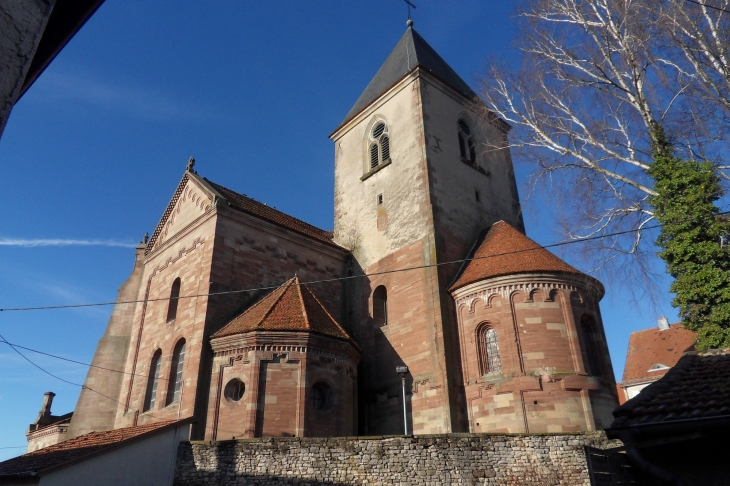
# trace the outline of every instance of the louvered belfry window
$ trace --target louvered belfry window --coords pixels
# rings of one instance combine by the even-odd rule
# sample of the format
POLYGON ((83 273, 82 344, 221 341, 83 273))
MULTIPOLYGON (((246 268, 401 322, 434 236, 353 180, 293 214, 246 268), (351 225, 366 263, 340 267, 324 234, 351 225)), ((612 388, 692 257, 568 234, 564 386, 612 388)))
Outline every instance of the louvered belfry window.
POLYGON ((370 170, 376 169, 379 166, 390 160, 390 142, 386 124, 382 122, 378 122, 374 127, 371 133, 371 140, 369 157, 370 165, 370 170))
POLYGON ((458 122, 458 138, 460 155, 463 161, 472 165, 476 165, 476 149, 473 141, 470 126, 461 118, 458 122))

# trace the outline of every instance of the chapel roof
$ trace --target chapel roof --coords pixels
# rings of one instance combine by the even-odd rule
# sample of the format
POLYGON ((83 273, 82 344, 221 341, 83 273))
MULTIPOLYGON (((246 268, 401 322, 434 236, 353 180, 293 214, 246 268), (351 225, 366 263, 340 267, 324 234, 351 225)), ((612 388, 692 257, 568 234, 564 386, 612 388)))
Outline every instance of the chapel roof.
POLYGON ((474 259, 469 261, 454 284, 450 288, 450 292, 477 281, 506 275, 541 272, 562 273, 581 275, 585 275, 559 258, 504 221, 499 221, 492 226, 477 249, 469 257, 474 259))
POLYGON ((364 109, 399 81, 419 67, 427 71, 467 98, 471 99, 477 96, 472 90, 462 79, 420 35, 412 27, 408 28, 346 116, 340 127, 364 109))
POLYGON ((684 328, 681 323, 671 324, 670 328, 662 331, 657 327, 631 333, 622 381, 623 386, 641 382, 655 380, 666 374, 668 370, 676 364, 685 352, 694 350, 694 345, 696 333, 684 328), (649 372, 652 367, 663 364, 667 368, 649 372))
POLYGON ((349 335, 324 307, 307 286, 301 283, 297 277, 290 279, 227 324, 213 335, 211 339, 256 331, 275 331, 310 332, 346 341, 353 342, 349 335))
POLYGON ((665 376, 644 388, 638 395, 612 411, 615 419, 611 425, 611 429, 622 427, 664 423, 689 419, 706 419, 730 416, 730 348, 724 349, 684 353, 675 366, 669 370, 665 376))
POLYGON ((100 453, 140 436, 157 432, 177 424, 190 422, 190 418, 185 420, 170 420, 99 432, 92 432, 4 461, 0 463, 0 477, 15 477, 34 476, 41 472, 62 467, 69 463, 100 453))

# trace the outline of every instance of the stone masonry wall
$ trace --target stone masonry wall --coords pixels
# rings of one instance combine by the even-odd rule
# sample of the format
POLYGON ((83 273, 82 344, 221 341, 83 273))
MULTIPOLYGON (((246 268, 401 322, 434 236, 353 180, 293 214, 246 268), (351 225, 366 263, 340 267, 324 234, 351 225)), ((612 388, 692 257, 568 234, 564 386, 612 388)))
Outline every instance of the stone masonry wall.
POLYGON ((386 485, 445 485, 449 484, 512 485, 590 485, 583 446, 606 448, 622 445, 617 441, 609 441, 602 432, 584 434, 544 435, 508 435, 462 434, 352 438, 284 438, 237 440, 213 442, 182 442, 179 447, 174 486, 214 484, 282 485, 286 484, 313 485, 375 484, 386 485))

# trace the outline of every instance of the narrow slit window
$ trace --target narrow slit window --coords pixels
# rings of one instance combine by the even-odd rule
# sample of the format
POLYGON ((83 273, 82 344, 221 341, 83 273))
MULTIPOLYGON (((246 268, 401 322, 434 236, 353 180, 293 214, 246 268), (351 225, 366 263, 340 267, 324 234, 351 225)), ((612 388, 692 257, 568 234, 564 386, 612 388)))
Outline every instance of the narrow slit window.
POLYGON ((186 343, 184 339, 182 339, 175 345, 170 373, 170 379, 168 383, 167 405, 179 401, 182 386, 183 370, 185 354, 186 343))
POLYGON ((593 318, 589 316, 584 316, 581 320, 581 331, 585 354, 587 358, 588 372, 594 376, 602 376, 602 370, 601 361, 595 339, 596 324, 593 318))
POLYGON ((160 372, 161 362, 161 351, 159 348, 154 354, 151 361, 148 379, 146 394, 143 409, 144 412, 154 409, 160 372))
POLYGON ((170 299, 168 305, 167 322, 171 322, 176 319, 179 299, 181 282, 180 278, 178 276, 173 283, 170 294, 170 299))
POLYGON ((373 319, 377 325, 383 326, 388 324, 388 316, 387 293, 386 287, 381 285, 377 287, 373 293, 373 319))
POLYGON ((480 192, 477 190, 475 190, 475 198, 476 202, 480 202, 480 192))
POLYGON ((378 194, 377 199, 377 203, 378 205, 382 205, 383 203, 383 196, 382 194, 378 194))

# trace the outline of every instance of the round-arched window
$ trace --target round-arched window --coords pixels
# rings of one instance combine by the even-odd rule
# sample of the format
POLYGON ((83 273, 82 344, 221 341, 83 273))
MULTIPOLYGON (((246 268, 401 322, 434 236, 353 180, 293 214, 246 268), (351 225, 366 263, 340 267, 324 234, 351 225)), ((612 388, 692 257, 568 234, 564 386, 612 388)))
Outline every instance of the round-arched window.
POLYGON ((317 383, 311 388, 310 398, 312 406, 315 410, 322 411, 326 410, 328 408, 330 399, 329 387, 323 383, 317 383))
POLYGON ((227 383, 224 390, 224 397, 230 402, 236 402, 240 400, 243 396, 245 392, 245 384, 240 379, 234 378, 227 383))

